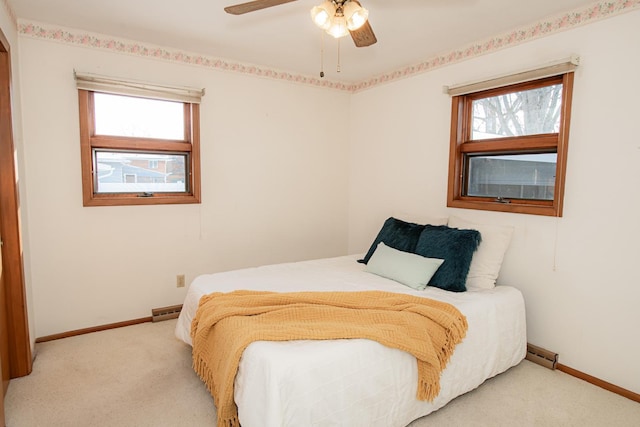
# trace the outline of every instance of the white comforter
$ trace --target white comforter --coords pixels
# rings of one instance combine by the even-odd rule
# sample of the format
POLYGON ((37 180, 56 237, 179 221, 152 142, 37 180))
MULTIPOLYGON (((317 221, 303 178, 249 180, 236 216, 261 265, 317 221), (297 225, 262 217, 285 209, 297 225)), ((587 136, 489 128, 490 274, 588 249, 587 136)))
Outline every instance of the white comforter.
POLYGON ((417 401, 417 363, 412 355, 365 339, 318 341, 256 342, 248 346, 241 359, 235 385, 235 397, 241 425, 245 427, 297 426, 400 427, 443 406, 454 398, 475 388, 488 379, 516 365, 524 358, 526 351, 525 311, 522 294, 514 287, 500 286, 490 290, 453 293, 434 288, 417 291, 393 281, 365 272, 364 265, 357 263, 358 255, 309 261, 274 265, 199 276, 191 284, 176 327, 176 336, 191 346, 190 326, 201 296, 213 292, 228 292, 239 289, 293 292, 306 290, 317 291, 346 291, 379 290, 416 295, 452 303, 467 317, 469 327, 466 337, 457 347, 441 378, 441 392, 433 402, 417 401))

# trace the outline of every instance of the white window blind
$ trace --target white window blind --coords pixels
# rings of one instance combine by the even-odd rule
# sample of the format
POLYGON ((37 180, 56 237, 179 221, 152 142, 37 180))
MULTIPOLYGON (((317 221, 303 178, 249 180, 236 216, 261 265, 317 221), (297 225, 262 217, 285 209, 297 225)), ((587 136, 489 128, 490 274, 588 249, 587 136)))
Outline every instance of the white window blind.
POLYGON ((196 103, 200 103, 205 91, 204 89, 184 87, 160 85, 131 80, 125 80, 118 78, 102 76, 93 74, 74 71, 77 88, 85 90, 108 93, 123 95, 127 95, 181 102, 196 103))
POLYGON ((500 76, 489 79, 462 84, 444 87, 444 92, 451 96, 464 95, 491 89, 540 79, 559 75, 575 71, 580 62, 580 57, 575 55, 567 59, 559 61, 543 67, 530 69, 507 75, 500 76))

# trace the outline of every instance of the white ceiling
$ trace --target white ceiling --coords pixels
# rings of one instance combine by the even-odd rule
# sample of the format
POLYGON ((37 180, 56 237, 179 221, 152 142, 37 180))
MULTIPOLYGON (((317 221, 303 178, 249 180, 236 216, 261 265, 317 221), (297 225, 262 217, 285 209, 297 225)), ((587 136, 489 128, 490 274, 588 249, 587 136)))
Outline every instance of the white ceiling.
MULTIPOLYGON (((222 8, 245 0, 8 0, 18 19, 51 24, 118 37, 309 76, 318 76, 321 62, 321 32, 311 21, 308 11, 322 0, 301 0, 238 16, 226 14, 222 8)), ((324 37, 324 70, 327 79, 348 82, 359 82, 384 73, 423 62, 434 56, 464 47, 470 43, 507 32, 594 3, 592 0, 361 0, 362 5, 368 9, 370 22, 379 42, 369 47, 356 48, 349 36, 340 40, 341 73, 336 72, 338 42, 328 35, 324 37)))

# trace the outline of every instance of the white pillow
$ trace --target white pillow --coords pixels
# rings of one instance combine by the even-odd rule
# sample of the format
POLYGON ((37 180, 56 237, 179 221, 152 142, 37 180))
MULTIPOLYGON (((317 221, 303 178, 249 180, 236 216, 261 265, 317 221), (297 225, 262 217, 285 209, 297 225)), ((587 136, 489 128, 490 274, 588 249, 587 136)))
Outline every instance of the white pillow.
POLYGON ((513 227, 474 223, 451 215, 449 218, 448 226, 453 228, 478 230, 481 235, 481 242, 471 261, 469 272, 466 281, 466 289, 490 289, 494 288, 496 283, 504 256, 510 242, 513 232, 513 227))
POLYGON ((444 261, 443 259, 429 258, 415 254, 398 250, 387 246, 381 241, 366 265, 365 271, 393 280, 417 290, 424 290, 433 275, 444 261))
POLYGON ((448 221, 448 217, 439 217, 423 215, 414 215, 403 212, 396 212, 393 217, 404 221, 423 225, 423 224, 438 225, 447 225, 448 221))

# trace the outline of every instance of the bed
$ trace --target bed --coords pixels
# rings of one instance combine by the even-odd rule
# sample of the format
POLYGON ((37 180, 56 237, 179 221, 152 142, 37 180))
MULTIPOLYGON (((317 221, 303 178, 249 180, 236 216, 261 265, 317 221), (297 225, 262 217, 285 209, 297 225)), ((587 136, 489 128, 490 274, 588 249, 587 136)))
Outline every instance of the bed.
POLYGON ((486 289, 470 289, 465 292, 453 292, 430 286, 422 290, 413 289, 398 282, 369 272, 365 264, 357 262, 362 255, 347 256, 265 266, 199 276, 191 283, 176 326, 176 337, 192 346, 190 328, 201 297, 212 292, 231 292, 237 290, 288 292, 311 291, 362 291, 373 290, 408 294, 442 301, 453 305, 466 317, 468 328, 465 338, 457 347, 440 378, 441 393, 432 401, 416 400, 417 370, 415 358, 409 354, 366 339, 328 340, 321 341, 303 340, 279 342, 257 341, 247 347, 240 361, 234 387, 234 399, 238 408, 238 417, 242 427, 286 426, 357 426, 404 427, 412 421, 440 408, 456 397, 474 389, 488 379, 522 362, 526 352, 525 310, 523 297, 519 290, 510 286, 497 286, 486 289))

